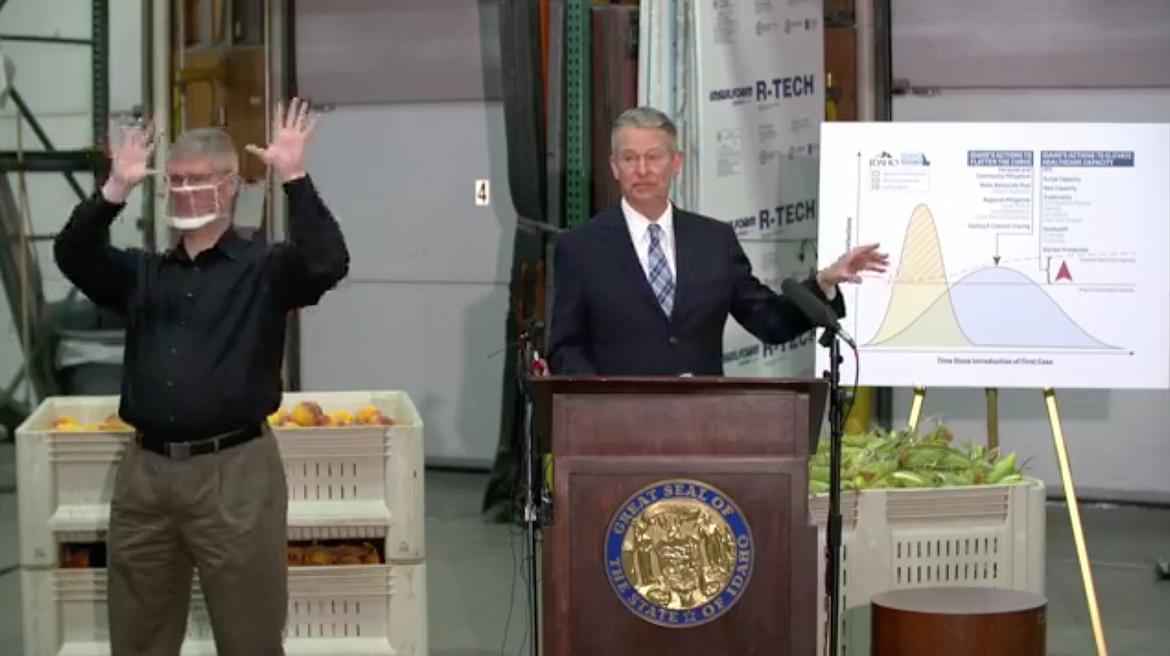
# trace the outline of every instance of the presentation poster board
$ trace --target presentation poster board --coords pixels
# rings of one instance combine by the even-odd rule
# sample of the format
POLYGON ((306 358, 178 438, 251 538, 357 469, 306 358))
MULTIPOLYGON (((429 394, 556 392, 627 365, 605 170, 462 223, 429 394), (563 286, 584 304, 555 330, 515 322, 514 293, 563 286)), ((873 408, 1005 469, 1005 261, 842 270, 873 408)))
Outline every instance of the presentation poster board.
MULTIPOLYGON (((877 242, 891 255, 891 270, 845 290, 848 316, 843 325, 858 341, 861 386, 1125 389, 1168 389, 1170 378, 1170 124, 829 123, 823 129, 819 237, 822 266, 854 245, 877 242)), ((841 374, 846 381, 854 377, 854 360, 846 357, 841 374)), ((818 361, 827 367, 827 353, 818 361)))

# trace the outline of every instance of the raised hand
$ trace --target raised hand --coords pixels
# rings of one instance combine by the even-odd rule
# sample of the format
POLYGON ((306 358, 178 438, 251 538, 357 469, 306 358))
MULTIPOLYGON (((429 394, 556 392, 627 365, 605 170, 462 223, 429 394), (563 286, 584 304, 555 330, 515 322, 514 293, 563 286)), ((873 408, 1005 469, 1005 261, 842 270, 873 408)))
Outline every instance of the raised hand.
POLYGON ((110 179, 123 186, 133 188, 150 174, 149 163, 159 136, 155 130, 153 121, 143 126, 131 126, 122 128, 119 136, 111 146, 111 166, 110 179))
POLYGON ((818 277, 818 281, 824 285, 835 285, 847 283, 860 283, 862 279, 861 272, 884 273, 889 265, 889 255, 879 251, 879 244, 874 243, 855 247, 847 253, 842 256, 832 265, 821 272, 818 277))
POLYGON ((270 142, 265 149, 254 145, 246 145, 246 150, 260 158, 269 166, 275 169, 280 178, 285 182, 303 177, 305 173, 303 158, 305 147, 317 124, 318 114, 311 112, 307 100, 294 97, 288 104, 287 111, 283 104, 278 105, 273 119, 274 131, 270 142))

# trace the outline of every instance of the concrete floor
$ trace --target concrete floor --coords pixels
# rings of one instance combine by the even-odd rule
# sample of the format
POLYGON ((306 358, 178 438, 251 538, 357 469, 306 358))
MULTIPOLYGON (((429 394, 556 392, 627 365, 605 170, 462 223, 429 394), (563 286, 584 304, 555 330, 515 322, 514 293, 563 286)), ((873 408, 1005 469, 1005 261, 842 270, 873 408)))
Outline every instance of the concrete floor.
MULTIPOLYGON (((478 509, 486 476, 429 471, 427 482, 427 519, 430 643, 432 656, 490 656, 527 653, 525 603, 520 554, 522 539, 515 529, 482 523, 478 509)), ((1111 656, 1165 656, 1170 653, 1170 582, 1154 581, 1153 561, 1170 555, 1170 511, 1086 506, 1082 511, 1111 656)), ((1095 652, 1066 508, 1054 503, 1049 508, 1048 542, 1049 650, 1050 656, 1092 656, 1095 652)), ((16 503, 12 491, 11 446, 0 453, 0 656, 21 655, 19 576, 10 569, 17 561, 16 503)))

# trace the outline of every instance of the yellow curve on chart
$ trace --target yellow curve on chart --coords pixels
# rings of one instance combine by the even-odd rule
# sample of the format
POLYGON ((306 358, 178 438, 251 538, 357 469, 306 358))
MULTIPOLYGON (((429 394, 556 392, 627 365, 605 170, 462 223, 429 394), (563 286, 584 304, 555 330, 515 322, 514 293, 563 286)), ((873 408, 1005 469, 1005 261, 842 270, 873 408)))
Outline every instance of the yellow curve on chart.
POLYGON ((970 346, 970 342, 963 333, 950 301, 948 283, 937 226, 929 207, 921 203, 913 212, 907 227, 901 254, 892 284, 890 300, 885 316, 875 336, 866 346, 911 346, 927 344, 934 346, 970 346))

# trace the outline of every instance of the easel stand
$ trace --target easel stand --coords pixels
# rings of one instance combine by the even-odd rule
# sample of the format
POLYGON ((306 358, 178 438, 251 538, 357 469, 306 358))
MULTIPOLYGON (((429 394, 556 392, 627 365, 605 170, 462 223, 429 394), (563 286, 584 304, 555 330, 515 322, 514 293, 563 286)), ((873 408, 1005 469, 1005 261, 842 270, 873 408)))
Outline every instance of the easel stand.
MULTIPOLYGON (((1107 648, 1085 538, 1068 455, 1066 442, 1059 413, 1055 390, 1051 388, 1044 388, 1042 392, 1051 429, 1065 499, 1068 507, 1080 571, 1098 656, 1108 656, 1107 648)), ((998 447, 998 394, 995 388, 987 388, 988 442, 989 449, 998 447)), ((912 432, 917 430, 926 394, 925 387, 916 386, 913 391, 908 427, 912 432)))

